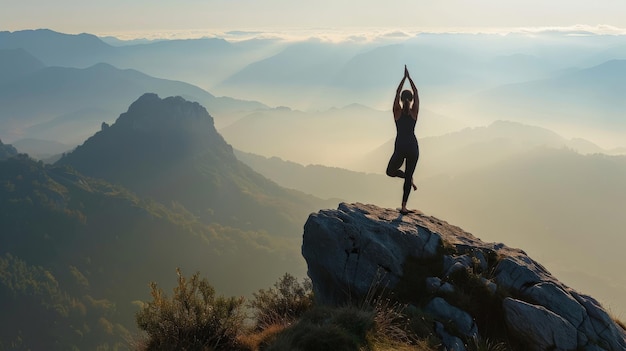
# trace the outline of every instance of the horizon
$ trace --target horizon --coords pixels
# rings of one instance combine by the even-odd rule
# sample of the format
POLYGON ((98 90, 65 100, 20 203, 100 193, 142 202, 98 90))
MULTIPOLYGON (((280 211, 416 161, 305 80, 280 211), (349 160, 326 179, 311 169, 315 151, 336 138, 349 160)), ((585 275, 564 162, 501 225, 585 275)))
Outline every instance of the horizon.
POLYGON ((114 38, 123 42, 204 39, 222 39, 233 42, 258 39, 293 41, 318 40, 323 42, 346 43, 362 43, 382 41, 400 41, 421 35, 453 34, 468 35, 495 35, 504 36, 511 35, 532 37, 556 35, 566 37, 589 36, 611 36, 615 37, 626 36, 626 27, 617 27, 609 25, 594 25, 576 24, 568 26, 470 27, 359 27, 348 28, 332 27, 249 28, 221 28, 161 30, 138 30, 122 31, 118 30, 90 31, 81 30, 67 31, 60 28, 42 26, 7 29, 5 31, 12 32, 46 30, 71 35, 89 34, 102 38, 114 38))
POLYGON ((547 3, 537 0, 523 2, 483 0, 470 3, 462 0, 452 0, 442 3, 424 1, 398 0, 391 3, 383 3, 372 0, 361 1, 356 7, 353 2, 325 0, 314 4, 295 3, 285 0, 266 0, 262 2, 251 0, 226 1, 222 0, 190 1, 180 2, 137 0, 130 3, 119 0, 104 2, 83 2, 75 0, 61 0, 54 2, 36 0, 28 2, 9 0, 0 14, 0 22, 6 30, 15 31, 29 29, 46 28, 65 33, 89 33, 101 36, 110 36, 137 39, 147 36, 160 39, 173 38, 188 38, 232 32, 262 32, 279 33, 317 30, 351 33, 381 29, 408 32, 504 32, 540 29, 580 29, 598 34, 626 34, 626 18, 620 14, 626 12, 626 3, 613 0, 574 3, 564 0, 558 0, 547 3), (67 15, 70 9, 73 16, 67 15))

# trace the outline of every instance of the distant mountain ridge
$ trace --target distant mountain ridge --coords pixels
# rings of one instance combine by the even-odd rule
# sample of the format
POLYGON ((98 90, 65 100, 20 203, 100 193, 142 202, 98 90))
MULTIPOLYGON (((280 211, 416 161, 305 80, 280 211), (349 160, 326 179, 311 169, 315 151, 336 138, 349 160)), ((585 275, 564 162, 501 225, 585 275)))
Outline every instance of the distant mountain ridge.
POLYGON ((45 64, 51 66, 62 66, 66 67, 71 66, 83 68, 94 64, 98 57, 109 55, 114 51, 113 47, 103 42, 95 35, 84 33, 76 35, 61 33, 47 29, 38 29, 34 30, 25 30, 12 32, 4 31, 0 32, 0 49, 11 49, 20 48, 42 59, 45 64))
MULTIPOLYGON (((357 102, 378 109, 387 109, 392 98, 398 72, 393 68, 408 63, 417 78, 424 106, 439 116, 444 115, 466 121, 468 125, 501 119, 507 119, 536 124, 575 136, 586 137, 600 144, 600 136, 588 137, 588 132, 608 132, 615 141, 608 147, 619 146, 620 115, 622 100, 619 94, 623 75, 619 62, 625 58, 617 52, 602 49, 623 45, 623 38, 602 36, 566 38, 561 41, 554 37, 549 41, 536 40, 522 35, 510 35, 505 38, 492 35, 446 34, 425 34, 389 42, 366 42, 341 45, 314 40, 293 43, 260 39, 238 42, 215 38, 161 41, 115 47, 104 43, 99 38, 87 35, 67 35, 46 30, 2 32, 8 40, 0 41, 0 48, 13 49, 23 47, 28 51, 44 55, 56 45, 60 48, 85 46, 88 50, 67 51, 89 64, 78 65, 69 55, 60 62, 35 55, 46 64, 53 62, 61 66, 85 68, 103 62, 122 68, 131 68, 157 76, 191 82, 215 93, 255 100, 278 106, 287 105, 303 110, 327 108, 357 102), (323 58, 320 62, 310 58, 310 51, 323 58), (569 124, 578 127, 563 130, 569 124)), ((149 89, 135 94, 133 98, 149 90, 165 96, 180 95, 210 107, 220 129, 238 117, 249 115, 256 108, 231 101, 229 111, 238 111, 235 116, 224 117, 215 104, 210 104, 197 97, 149 89)), ((64 50, 58 49, 49 55, 65 56, 64 50)), ((37 135, 23 135, 30 138, 47 139, 37 135)), ((0 135, 11 143, 16 138, 0 135)), ((125 107, 132 103, 130 99, 121 105, 125 107)), ((72 114, 76 111, 64 111, 63 115, 72 114)))
POLYGON ((21 153, 25 153, 33 158, 49 163, 54 163, 52 162, 47 162, 51 157, 61 157, 62 153, 66 152, 74 148, 73 146, 51 141, 35 139, 21 139, 11 144, 21 153))
POLYGON ((103 39, 91 34, 65 34, 46 29, 9 32, 0 32, 0 49, 11 49, 22 48, 40 59, 49 66, 85 68, 95 64, 105 62, 121 68, 129 68, 136 69, 151 75, 177 80, 183 80, 208 89, 254 60, 264 56, 267 51, 273 52, 273 47, 282 45, 277 40, 264 40, 262 46, 257 39, 240 43, 231 43, 219 38, 205 38, 182 40, 163 40, 147 42, 138 42, 130 45, 116 46, 108 44, 103 39))
MULTIPOLYGON (((421 154, 419 163, 420 177, 425 177, 435 175, 439 173, 453 174, 473 168, 477 168, 500 161, 531 150, 537 147, 570 148, 582 154, 602 153, 607 154, 614 152, 619 154, 619 150, 607 150, 587 140, 579 138, 571 139, 566 138, 551 130, 541 127, 508 120, 497 120, 486 126, 467 128, 437 136, 421 138, 419 140, 421 154)), ((368 153, 348 168, 366 172, 383 173, 384 169, 380 165, 386 165, 393 150, 393 139, 389 139, 386 143, 368 153)), ((419 121, 416 129, 420 128, 419 121)))
MULTIPOLYGON (((333 108, 321 111, 301 111, 288 108, 280 108, 259 110, 245 115, 235 122, 218 130, 236 149, 269 157, 278 157, 303 164, 320 164, 352 169, 362 158, 394 136, 395 130, 392 112, 377 110, 358 104, 352 104, 339 108, 333 108)), ((416 132, 419 136, 424 135, 433 136, 461 129, 467 125, 463 122, 441 116, 424 107, 420 113, 420 118, 416 132)), ((385 165, 375 172, 384 172, 385 165)))
POLYGON ((8 82, 36 71, 45 67, 45 65, 38 59, 33 56, 23 49, 19 48, 20 49, 0 49, 0 82, 8 82))
POLYGON ((626 103, 622 93, 626 88, 626 59, 613 59, 592 67, 568 71, 543 79, 505 85, 490 89, 477 94, 460 104, 461 108, 466 114, 489 118, 508 119, 564 129, 569 125, 572 131, 582 136, 586 129, 589 134, 603 130, 612 137, 611 143, 616 144, 626 129, 622 113, 626 108, 626 103))
POLYGON ((211 108, 213 113, 226 114, 230 111, 263 108, 263 104, 224 97, 216 97, 206 91, 187 83, 156 78, 132 69, 121 70, 109 64, 99 63, 84 69, 60 67, 46 67, 37 64, 38 59, 23 50, 2 50, 0 54, 0 62, 6 62, 5 66, 0 66, 0 72, 12 72, 12 80, 0 80, 0 137, 7 139, 31 138, 55 141, 67 144, 76 144, 95 132, 102 122, 112 123, 112 117, 125 110, 136 97, 148 91, 167 96, 176 95, 200 102, 211 108), (24 62, 34 62, 25 69, 24 62))

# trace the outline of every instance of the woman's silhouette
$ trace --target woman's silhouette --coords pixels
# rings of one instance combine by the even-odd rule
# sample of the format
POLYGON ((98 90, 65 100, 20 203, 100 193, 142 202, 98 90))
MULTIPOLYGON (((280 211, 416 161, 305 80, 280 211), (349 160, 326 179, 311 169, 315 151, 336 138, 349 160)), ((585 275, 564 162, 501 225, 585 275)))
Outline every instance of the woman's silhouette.
POLYGON ((416 187, 413 182, 413 174, 415 170, 419 156, 419 149, 417 139, 414 132, 415 125, 417 121, 419 109, 419 99, 417 89, 405 65, 404 75, 397 89, 393 105, 393 113, 397 132, 395 143, 394 151, 389 162, 386 172, 387 176, 404 178, 402 205, 400 212, 405 215, 410 212, 406 207, 407 200, 412 186, 415 191, 416 187), (402 89, 407 78, 408 78, 412 91, 402 89), (405 162, 405 171, 400 170, 401 166, 405 162))

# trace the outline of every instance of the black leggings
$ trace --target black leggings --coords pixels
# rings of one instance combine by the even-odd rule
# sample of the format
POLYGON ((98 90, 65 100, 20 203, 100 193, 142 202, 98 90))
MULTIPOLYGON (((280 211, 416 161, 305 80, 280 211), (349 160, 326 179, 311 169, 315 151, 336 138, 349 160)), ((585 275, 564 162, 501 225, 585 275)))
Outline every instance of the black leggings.
POLYGON ((387 168, 386 174, 391 177, 397 177, 404 178, 403 193, 402 201, 406 204, 412 185, 412 180, 419 156, 419 148, 417 144, 396 144, 393 155, 392 155, 387 168), (399 170, 405 160, 406 162, 405 171, 399 170))

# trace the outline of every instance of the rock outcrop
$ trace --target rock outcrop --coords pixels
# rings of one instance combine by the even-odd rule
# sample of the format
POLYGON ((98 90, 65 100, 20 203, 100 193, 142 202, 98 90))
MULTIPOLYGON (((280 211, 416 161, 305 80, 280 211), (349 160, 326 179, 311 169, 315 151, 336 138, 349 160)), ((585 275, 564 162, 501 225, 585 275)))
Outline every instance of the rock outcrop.
POLYGON ((0 160, 3 160, 16 155, 18 154, 17 150, 11 145, 7 144, 3 144, 1 140, 0 141, 0 160))
POLYGON ((318 303, 339 305, 363 299, 373 287, 380 287, 400 301, 424 309, 435 321, 434 329, 448 350, 463 350, 468 340, 488 334, 492 339, 495 332, 502 332, 501 339, 513 340, 527 350, 626 350, 626 331, 610 317, 597 301, 566 286, 549 273, 542 265, 532 259, 521 250, 494 243, 486 243, 457 227, 419 212, 403 216, 395 210, 385 209, 372 205, 341 203, 337 210, 323 210, 310 215, 304 227, 302 253, 308 264, 308 274, 312 281, 318 303))

